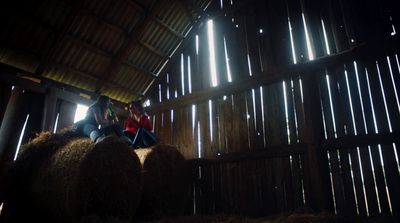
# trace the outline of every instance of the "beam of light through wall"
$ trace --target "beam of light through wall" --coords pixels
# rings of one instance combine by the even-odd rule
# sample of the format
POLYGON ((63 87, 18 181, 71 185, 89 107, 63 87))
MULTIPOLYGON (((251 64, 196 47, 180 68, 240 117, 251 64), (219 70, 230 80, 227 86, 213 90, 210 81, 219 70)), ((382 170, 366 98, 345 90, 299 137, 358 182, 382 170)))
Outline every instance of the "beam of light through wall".
POLYGON ((364 107, 364 103, 363 98, 361 92, 361 88, 359 78, 358 68, 357 63, 358 62, 354 61, 353 62, 356 78, 357 86, 358 90, 358 94, 361 106, 362 115, 364 127, 364 130, 365 134, 368 134, 368 130, 367 127, 365 114, 364 107))
POLYGON ((209 118, 210 134, 210 140, 212 144, 213 141, 213 117, 212 102, 213 101, 209 100, 209 118))
POLYGON ((292 105, 293 109, 295 126, 296 136, 296 141, 298 144, 299 140, 298 126, 297 115, 297 110, 295 102, 295 98, 294 87, 293 79, 291 79, 291 89, 292 105))
POLYGON ((300 91, 301 99, 302 105, 304 103, 303 90, 302 84, 302 80, 300 76, 299 78, 300 91))
MULTIPOLYGON (((328 138, 327 133, 326 121, 324 112, 320 113, 322 114, 322 118, 324 133, 324 138, 326 139, 328 138)), ((325 109, 323 105, 322 100, 320 100, 320 105, 321 111, 325 111, 325 109)))
POLYGON ((196 113, 196 105, 192 105, 192 129, 194 135, 195 127, 196 113))
POLYGON ((330 83, 329 75, 326 72, 326 78, 328 90, 329 101, 330 103, 330 108, 332 116, 332 121, 334 133, 334 137, 337 138, 337 134, 336 123, 334 110, 332 96, 331 92, 330 83))
POLYGON ((57 115, 55 121, 53 132, 54 133, 56 133, 58 125, 59 118, 59 114, 61 113, 57 113, 57 115))
POLYGON ((181 93, 183 97, 185 94, 185 79, 184 64, 184 56, 181 52, 181 93))
POLYGON ((353 108, 352 97, 349 85, 348 74, 347 70, 346 68, 344 72, 345 74, 345 78, 347 90, 349 102, 351 115, 353 127, 354 135, 357 135, 357 130, 355 122, 354 112, 353 108))
POLYGON ((252 76, 252 70, 250 58, 248 53, 247 55, 247 59, 249 72, 249 76, 252 76))
POLYGON ((247 138, 248 140, 247 139, 248 145, 248 149, 249 149, 253 148, 251 147, 250 132, 250 122, 249 124, 251 116, 249 113, 249 107, 248 100, 248 96, 246 95, 244 100, 245 102, 245 110, 247 118, 246 121, 247 138))
POLYGON ((88 108, 88 106, 80 104, 77 104, 77 107, 75 113, 74 119, 74 123, 75 123, 85 118, 88 108))
POLYGON ((377 61, 376 62, 376 66, 378 74, 379 81, 382 95, 383 100, 386 114, 387 121, 390 133, 392 133, 392 127, 390 119, 390 114, 389 116, 388 108, 386 100, 386 97, 383 84, 382 81, 379 65, 377 61))
POLYGON ((223 0, 220 0, 220 6, 222 10, 223 7, 223 0))
POLYGON ((288 16, 288 25, 290 37, 291 48, 292 52, 293 63, 296 64, 297 64, 296 54, 295 49, 294 40, 292 30, 291 21, 290 23, 290 19, 288 16))
POLYGON ((201 136, 201 132, 200 121, 198 121, 197 126, 197 135, 198 141, 197 139, 198 149, 198 158, 202 158, 202 149, 201 136))
POLYGON ((255 95, 255 91, 256 90, 252 89, 252 103, 253 107, 254 125, 255 131, 258 137, 259 134, 257 126, 257 121, 256 108, 255 95))
POLYGON ((171 118, 170 116, 171 119, 171 123, 175 122, 174 121, 174 111, 172 108, 170 111, 171 118))
POLYGON ((163 101, 162 100, 161 97, 162 99, 161 88, 161 84, 158 85, 159 91, 159 102, 163 101))
MULTIPOLYGON (((352 101, 352 97, 349 85, 348 74, 347 70, 345 70, 345 75, 346 83, 348 94, 350 106, 352 121, 354 134, 356 135, 358 134, 355 122, 354 110, 352 101)), ((365 188, 364 179, 363 174, 364 176, 361 160, 360 152, 360 148, 358 146, 356 149, 357 151, 358 163, 360 170, 361 179, 364 197, 364 202, 366 206, 367 215, 369 216, 368 204, 366 196, 366 192, 365 188)), ((360 93, 358 77, 358 72, 357 67, 355 62, 354 60, 353 66, 354 64, 358 89, 359 95, 360 93)), ((357 199, 356 200, 357 211, 359 215, 359 209, 357 199)), ((355 193, 356 196, 356 193, 355 188, 353 188, 355 193)), ((350 153, 349 155, 349 160, 350 158, 350 153)), ((352 177, 353 179, 353 174, 352 177)))
POLYGON ((169 76, 168 72, 166 76, 167 81, 167 85, 166 88, 167 86, 166 92, 167 90, 166 95, 167 99, 170 99, 170 93, 169 80, 169 76))
POLYGON ((393 74, 392 67, 390 61, 390 59, 387 55, 387 61, 390 73, 392 84, 394 90, 397 106, 399 112, 400 114, 400 105, 397 89, 395 84, 395 80, 393 74))
POLYGON ((191 69, 191 59, 189 55, 187 58, 188 74, 188 89, 190 95, 192 92, 192 84, 191 69))
POLYGON ((15 161, 17 159, 18 155, 21 145, 22 141, 25 131, 25 129, 29 119, 29 113, 26 117, 23 127, 21 131, 17 146, 16 151, 14 157, 13 161, 14 160, 15 161))
MULTIPOLYGON (((361 88, 360 84, 359 77, 358 69, 356 61, 353 62, 356 78, 357 86, 359 99, 360 101, 362 114, 364 126, 364 133, 367 134, 368 134, 367 126, 366 121, 365 113, 364 108, 364 104, 363 99, 361 93, 361 88)), ((366 206, 367 216, 369 216, 369 208, 366 191, 365 187, 364 176, 364 171, 362 167, 361 160, 360 149, 361 148, 357 147, 357 153, 359 162, 359 166, 361 175, 362 187, 363 185, 364 201, 366 206)))
POLYGON ((314 55, 312 47, 310 38, 308 29, 304 13, 302 13, 303 24, 304 26, 306 41, 307 48, 309 60, 314 60, 314 55))
POLYGON ((389 18, 392 24, 391 25, 392 29, 391 36, 393 36, 397 34, 395 27, 393 23, 393 20, 391 15, 389 18))
POLYGON ((328 40, 326 31, 324 21, 322 18, 321 21, 323 32, 325 46, 327 55, 330 55, 331 54, 330 49, 329 43, 328 40))
POLYGON ((263 136, 264 148, 266 145, 266 136, 265 119, 264 106, 263 89, 261 85, 260 88, 260 92, 261 108, 262 122, 263 132, 263 136))
POLYGON ((216 63, 215 49, 214 36, 214 29, 213 20, 208 20, 207 25, 208 36, 209 54, 210 64, 211 82, 211 86, 214 87, 218 86, 217 76, 216 63))
POLYGON ((400 65, 399 60, 397 54, 395 54, 396 62, 398 71, 400 74, 400 65))
POLYGON ((199 51, 199 37, 197 34, 195 37, 195 41, 196 55, 198 55, 199 51))
POLYGON ((357 215, 360 215, 359 208, 359 206, 357 198, 357 193, 355 185, 353 169, 353 167, 351 159, 350 153, 348 153, 348 158, 350 169, 351 178, 352 182, 354 198, 356 207, 357 215))
POLYGON ((229 57, 228 55, 226 41, 225 36, 224 39, 224 46, 225 58, 227 70, 227 78, 229 83, 232 82, 232 77, 230 67, 229 57))
POLYGON ((289 121, 288 114, 288 106, 287 101, 286 86, 286 82, 284 81, 282 82, 284 98, 285 114, 286 123, 287 135, 287 140, 288 144, 291 144, 290 135, 289 121))
POLYGON ((384 178, 384 182, 386 194, 390 211, 391 215, 393 213, 391 201, 391 197, 388 189, 387 182, 385 167, 383 159, 382 148, 380 144, 379 143, 378 148, 380 158, 381 166, 384 178))
MULTIPOLYGON (((378 205, 378 210, 380 214, 383 211, 381 210, 380 197, 378 191, 378 187, 377 187, 375 171, 374 164, 372 158, 372 153, 371 148, 372 147, 368 146, 368 150, 370 159, 370 163, 372 171, 375 189, 375 195, 377 199, 378 205)), ((370 100, 370 104, 372 112, 373 119, 375 131, 376 134, 378 134, 378 130, 376 120, 374 105, 372 98, 371 88, 370 87, 369 76, 367 68, 365 68, 365 71, 367 83, 368 92, 370 100)))
POLYGON ((331 162, 329 151, 327 151, 328 164, 330 177, 331 189, 333 199, 334 209, 335 214, 337 214, 337 207, 335 193, 333 181, 333 177, 332 172, 333 172, 331 162))
MULTIPOLYGON (((387 105, 385 92, 383 88, 384 88, 382 81, 380 69, 378 62, 376 60, 376 65, 381 91, 384 104, 387 122, 388 124, 389 130, 392 134, 392 128, 389 114, 387 105)), ((386 173, 385 173, 383 157, 381 149, 381 145, 379 143, 378 147, 382 169, 386 191, 386 195, 387 195, 390 212, 393 213, 392 211, 392 207, 390 198, 390 194, 388 189, 387 182, 386 173)))

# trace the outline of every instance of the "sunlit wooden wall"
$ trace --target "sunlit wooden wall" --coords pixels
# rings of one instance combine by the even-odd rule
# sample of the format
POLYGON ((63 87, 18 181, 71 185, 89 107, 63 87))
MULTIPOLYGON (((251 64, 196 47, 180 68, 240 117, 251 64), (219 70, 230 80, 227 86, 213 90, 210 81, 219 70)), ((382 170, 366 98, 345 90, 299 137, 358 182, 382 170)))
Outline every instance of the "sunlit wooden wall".
POLYGON ((155 130, 162 142, 176 145, 179 149, 193 164, 193 198, 188 207, 188 212, 197 214, 232 213, 254 216, 263 216, 290 210, 300 206, 310 206, 315 209, 325 209, 341 215, 353 215, 368 216, 380 214, 400 215, 400 169, 398 157, 399 149, 400 108, 399 99, 400 78, 399 49, 400 11, 393 0, 372 0, 358 1, 330 0, 324 1, 312 0, 252 1, 214 1, 210 15, 213 21, 214 54, 210 53, 210 23, 203 23, 188 41, 185 51, 177 57, 150 93, 151 103, 149 110, 154 122, 155 130), (211 64, 215 55, 217 80, 213 82, 211 64))

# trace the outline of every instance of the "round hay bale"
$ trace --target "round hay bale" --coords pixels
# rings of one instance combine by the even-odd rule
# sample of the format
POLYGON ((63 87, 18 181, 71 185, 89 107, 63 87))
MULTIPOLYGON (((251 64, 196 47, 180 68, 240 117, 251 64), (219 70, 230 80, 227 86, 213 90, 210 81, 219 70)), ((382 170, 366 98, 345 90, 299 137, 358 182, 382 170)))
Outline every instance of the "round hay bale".
POLYGON ((139 158, 142 165, 144 178, 142 199, 138 209, 139 214, 143 216, 150 215, 162 217, 165 216, 177 216, 183 214, 187 200, 189 196, 190 182, 190 174, 187 162, 181 154, 175 147, 168 145, 156 145, 156 146, 148 148, 133 150, 139 158))
POLYGON ((138 158, 132 155, 127 145, 123 142, 113 137, 109 137, 94 145, 90 139, 76 139, 71 141, 58 151, 42 165, 34 179, 32 190, 33 197, 36 205, 40 207, 40 212, 45 219, 61 222, 76 222, 83 216, 95 215, 102 216, 111 216, 123 219, 130 219, 134 214, 140 198, 141 186, 141 167, 138 158))
POLYGON ((60 148, 67 143, 72 136, 66 130, 63 134, 54 134, 50 132, 43 132, 38 134, 37 137, 21 147, 21 151, 16 161, 12 163, 5 176, 2 180, 2 194, 4 194, 3 200, 4 204, 1 218, 5 222, 22 222, 26 220, 32 220, 36 214, 35 207, 32 206, 31 194, 28 192, 32 181, 32 177, 46 160, 60 148))

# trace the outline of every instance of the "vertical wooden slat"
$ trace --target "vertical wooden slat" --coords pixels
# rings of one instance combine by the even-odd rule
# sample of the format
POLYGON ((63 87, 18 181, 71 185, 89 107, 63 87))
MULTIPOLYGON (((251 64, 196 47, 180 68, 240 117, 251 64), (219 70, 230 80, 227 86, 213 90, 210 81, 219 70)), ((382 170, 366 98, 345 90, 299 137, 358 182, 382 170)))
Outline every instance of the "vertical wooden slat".
POLYGON ((29 97, 26 91, 20 87, 15 86, 12 92, 9 100, 7 106, 3 119, 0 130, 0 157, 1 167, 5 163, 11 162, 15 153, 16 148, 21 131, 27 114, 27 106, 29 97))
POLYGON ((318 80, 312 76, 307 76, 304 80, 304 105, 305 109, 307 130, 308 158, 310 175, 315 179, 314 184, 310 186, 312 193, 310 199, 311 205, 313 208, 332 209, 332 204, 331 200, 332 194, 329 185, 329 170, 328 170, 326 153, 320 148, 323 137, 322 135, 323 129, 322 118, 320 106, 320 91, 318 88, 318 80))
POLYGON ((288 18, 286 5, 284 1, 268 1, 267 4, 268 16, 270 23, 269 22, 268 34, 271 34, 270 42, 273 54, 274 62, 275 66, 280 66, 290 64, 292 63, 292 60, 290 44, 290 39, 288 25, 288 18))
POLYGON ((0 102, 0 126, 2 121, 6 110, 9 99, 11 95, 11 86, 7 84, 1 83, 0 84, 0 95, 1 93, 0 102))
POLYGON ((227 17, 221 17, 223 18, 214 21, 214 38, 215 52, 216 62, 215 60, 219 86, 227 83, 228 82, 227 73, 227 65, 225 55, 224 42, 224 38, 226 34, 225 31, 225 27, 230 25, 229 24, 227 20, 227 17))
POLYGON ((60 107, 59 110, 59 115, 57 129, 56 128, 57 131, 70 126, 73 124, 77 104, 65 101, 61 101, 60 107))
POLYGON ((307 49, 305 33, 305 31, 302 18, 302 12, 301 5, 299 0, 287 0, 286 2, 287 6, 288 16, 289 17, 292 29, 292 33, 295 50, 295 55, 297 62, 304 62, 309 60, 308 57, 309 57, 307 49))
POLYGON ((335 52, 340 52, 349 48, 348 41, 342 17, 342 13, 340 7, 340 5, 336 3, 337 2, 333 0, 329 0, 329 1, 326 8, 330 9, 329 10, 329 15, 330 21, 329 25, 333 35, 335 44, 335 52))
POLYGON ((257 76, 261 75, 261 67, 259 51, 259 33, 260 28, 258 22, 259 24, 259 19, 257 14, 254 15, 255 9, 255 4, 250 4, 246 10, 245 23, 244 22, 246 36, 247 52, 249 56, 250 64, 251 68, 251 72, 253 76, 257 76))

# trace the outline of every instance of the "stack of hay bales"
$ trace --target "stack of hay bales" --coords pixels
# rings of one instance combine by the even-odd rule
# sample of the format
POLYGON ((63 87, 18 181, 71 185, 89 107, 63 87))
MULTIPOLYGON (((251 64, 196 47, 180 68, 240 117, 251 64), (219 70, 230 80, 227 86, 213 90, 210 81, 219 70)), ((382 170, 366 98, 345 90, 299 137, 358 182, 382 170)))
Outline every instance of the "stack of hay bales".
POLYGON ((89 139, 77 138, 73 133, 60 134, 42 133, 35 139, 26 145, 20 156, 10 170, 7 179, 8 185, 5 189, 8 195, 4 202, 4 209, 0 220, 4 222, 43 221, 68 222, 78 222, 81 218, 84 222, 94 218, 86 218, 92 215, 97 216, 101 219, 115 218, 129 221, 133 217, 140 198, 142 182, 141 166, 138 158, 130 152, 129 147, 123 142, 113 137, 109 137, 99 143, 93 144, 89 139))
POLYGON ((170 216, 178 216, 183 214, 190 189, 190 172, 185 159, 175 147, 168 145, 157 145, 149 148, 139 149, 134 150, 141 162, 143 171, 143 186, 142 199, 138 208, 138 215, 145 216, 161 217, 170 216))
POLYGON ((62 134, 54 134, 50 132, 45 132, 38 134, 38 136, 28 143, 22 146, 20 155, 19 155, 17 160, 12 164, 2 181, 2 186, 1 190, 4 195, 3 200, 4 204, 2 214, 0 218, 3 222, 22 222, 30 219, 37 214, 35 207, 32 203, 31 195, 29 192, 33 177, 42 163, 46 160, 69 141, 77 136, 65 130, 62 134))

